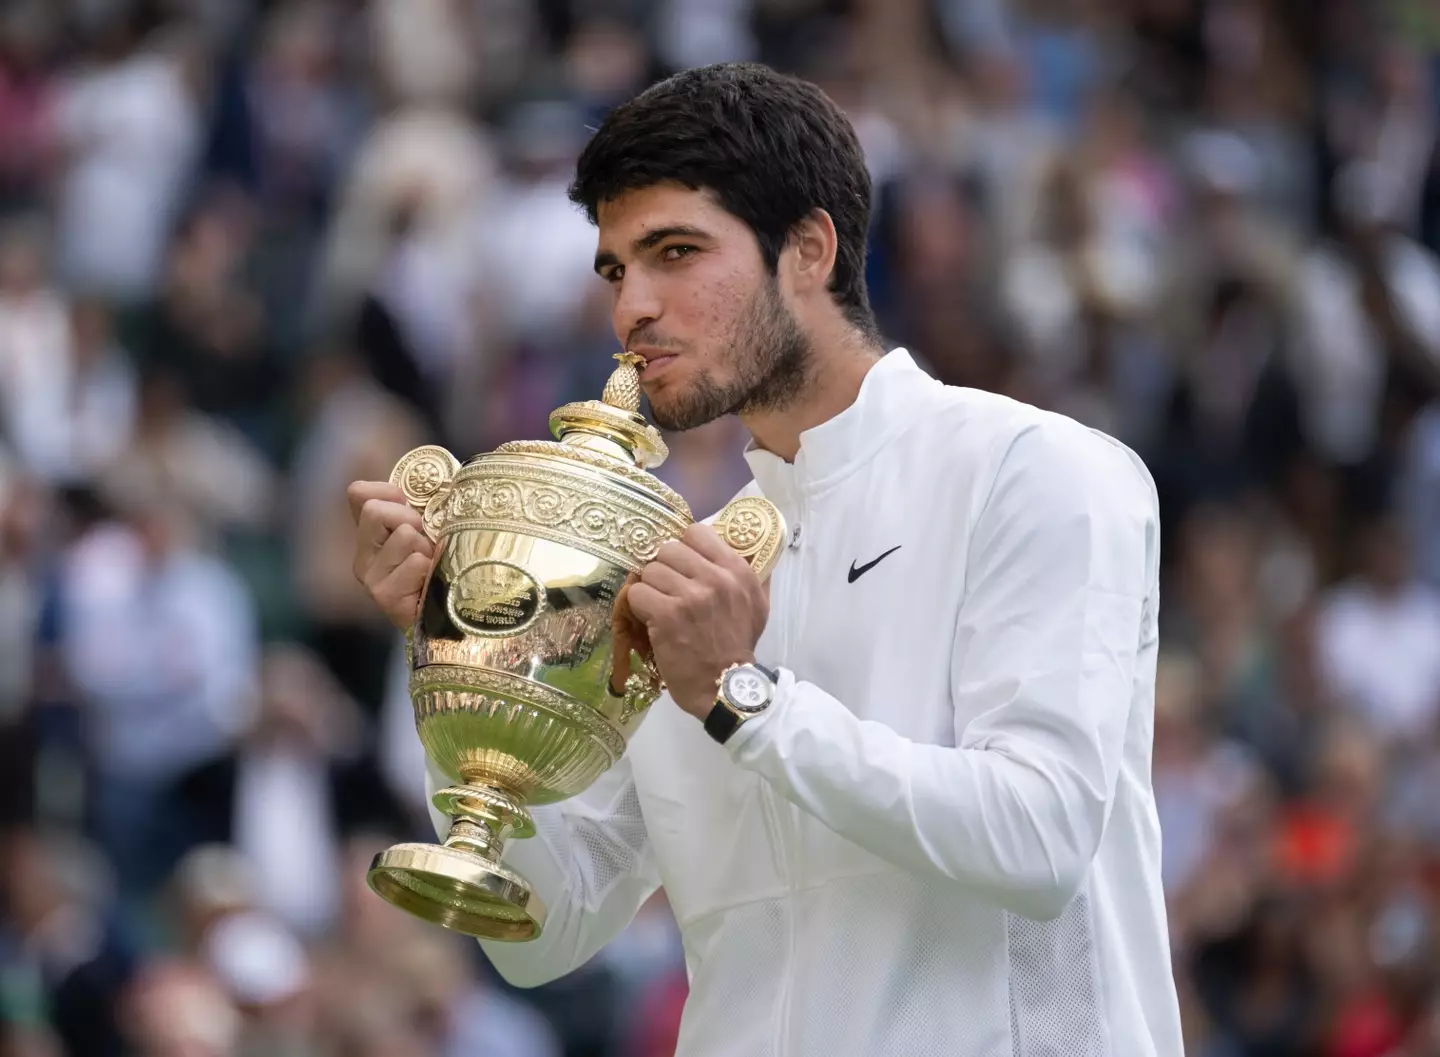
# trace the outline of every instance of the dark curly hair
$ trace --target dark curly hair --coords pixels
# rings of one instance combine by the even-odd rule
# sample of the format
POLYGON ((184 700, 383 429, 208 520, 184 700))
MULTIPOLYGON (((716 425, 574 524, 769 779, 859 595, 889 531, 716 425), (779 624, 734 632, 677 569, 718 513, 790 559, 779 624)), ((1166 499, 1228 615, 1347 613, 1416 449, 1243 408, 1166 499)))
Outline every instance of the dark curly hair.
POLYGON ((849 323, 878 340, 878 329, 868 299, 865 278, 866 245, 873 189, 863 153, 852 125, 836 104, 814 84, 753 63, 725 63, 687 70, 654 85, 608 115, 581 154, 569 195, 595 224, 600 204, 629 192, 667 182, 712 193, 723 208, 747 224, 756 235, 766 265, 774 275, 781 250, 794 227, 817 208, 828 212, 835 226, 839 245, 829 288, 849 323))

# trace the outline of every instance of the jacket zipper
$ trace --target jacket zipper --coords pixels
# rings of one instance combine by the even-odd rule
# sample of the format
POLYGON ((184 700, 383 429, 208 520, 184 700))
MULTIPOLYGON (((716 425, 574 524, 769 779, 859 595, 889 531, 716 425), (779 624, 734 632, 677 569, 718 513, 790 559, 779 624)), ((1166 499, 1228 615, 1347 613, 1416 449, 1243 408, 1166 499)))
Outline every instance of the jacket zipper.
MULTIPOLYGON (((785 887, 784 904, 786 928, 786 969, 782 978, 777 1027, 776 1050, 777 1057, 784 1057, 791 1052, 791 999, 796 957, 797 939, 795 894, 801 868, 801 854, 796 846, 800 830, 795 823, 795 808, 772 792, 767 784, 762 789, 767 809, 771 816, 778 847, 783 882, 785 887)), ((787 665, 791 660, 800 617, 800 601, 803 597, 804 550, 796 549, 794 556, 794 571, 785 584, 784 598, 791 615, 782 627, 781 655, 787 665)), ((797 524, 803 528, 806 519, 803 495, 797 499, 797 524)))
POLYGON ((786 939, 785 965, 781 974, 780 993, 776 1006, 776 1021, 774 1035, 774 1057, 783 1057, 788 1034, 790 971, 794 956, 795 934, 786 849, 788 844, 781 820, 781 810, 768 786, 763 783, 760 790, 763 815, 785 889, 782 899, 782 911, 785 917, 786 939))

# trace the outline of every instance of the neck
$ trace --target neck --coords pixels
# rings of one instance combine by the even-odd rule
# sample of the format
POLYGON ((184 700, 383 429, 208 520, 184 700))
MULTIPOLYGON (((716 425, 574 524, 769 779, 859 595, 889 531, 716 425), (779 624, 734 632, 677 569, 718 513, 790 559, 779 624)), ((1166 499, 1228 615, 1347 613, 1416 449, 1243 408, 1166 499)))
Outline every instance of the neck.
POLYGON ((846 326, 828 334, 812 334, 813 359, 809 378, 799 397, 786 407, 743 413, 739 416, 759 447, 778 456, 792 463, 799 451, 801 434, 841 413, 855 402, 865 376, 884 353, 877 345, 852 328, 846 326))

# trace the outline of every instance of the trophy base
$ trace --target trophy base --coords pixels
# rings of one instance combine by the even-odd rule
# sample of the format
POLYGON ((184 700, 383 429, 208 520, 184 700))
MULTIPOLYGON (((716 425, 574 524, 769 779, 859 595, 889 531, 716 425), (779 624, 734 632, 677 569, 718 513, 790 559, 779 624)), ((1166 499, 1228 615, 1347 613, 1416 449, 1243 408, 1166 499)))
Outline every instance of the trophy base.
POLYGON ((366 879, 372 889, 388 902, 418 917, 472 937, 513 942, 534 939, 542 930, 547 910, 521 876, 464 848, 417 843, 395 845, 374 857, 366 879))

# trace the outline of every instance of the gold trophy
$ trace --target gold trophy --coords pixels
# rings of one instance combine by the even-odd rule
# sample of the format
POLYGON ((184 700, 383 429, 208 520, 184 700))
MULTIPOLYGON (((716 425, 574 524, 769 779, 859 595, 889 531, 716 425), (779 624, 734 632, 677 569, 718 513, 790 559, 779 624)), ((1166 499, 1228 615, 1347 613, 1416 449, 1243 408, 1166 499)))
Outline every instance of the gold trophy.
MULTIPOLYGON (((648 472, 669 454, 658 431, 640 415, 639 356, 623 352, 600 400, 568 404, 551 413, 553 441, 513 441, 462 465, 445 449, 428 445, 405 454, 391 475, 422 519, 438 553, 408 642, 411 695, 420 739, 429 757, 453 784, 435 794, 434 805, 453 821, 445 844, 401 843, 376 856, 368 873, 369 886, 388 902, 427 920, 475 937, 515 941, 534 939, 544 927, 545 909, 524 878, 499 862, 506 840, 534 836, 528 806, 555 803, 584 791, 619 758, 663 686, 652 660, 634 652, 622 693, 612 689, 612 609, 628 574, 641 570, 663 543, 682 535, 694 519, 683 498, 648 472)), ((745 497, 728 504, 713 526, 762 576, 768 576, 787 539, 783 517, 767 499, 745 497)))

